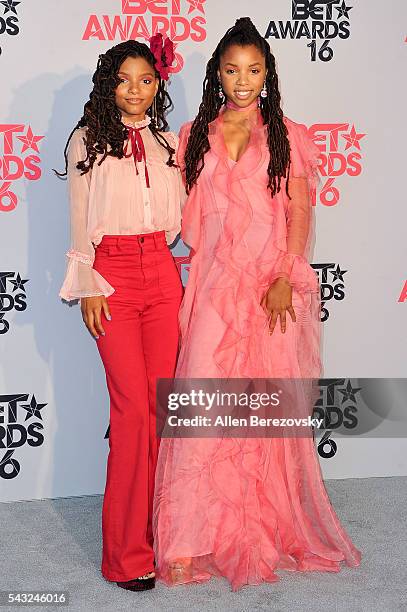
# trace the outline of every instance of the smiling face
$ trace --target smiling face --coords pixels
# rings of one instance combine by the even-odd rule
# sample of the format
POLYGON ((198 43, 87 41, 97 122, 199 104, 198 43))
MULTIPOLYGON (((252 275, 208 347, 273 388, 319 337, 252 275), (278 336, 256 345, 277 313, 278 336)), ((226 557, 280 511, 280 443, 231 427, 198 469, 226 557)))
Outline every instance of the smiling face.
POLYGON ((259 96, 262 89, 266 75, 265 59, 260 50, 254 45, 230 45, 220 58, 219 76, 222 84, 223 90, 227 98, 243 109, 248 106, 259 96))
POLYGON ((124 122, 133 122, 143 120, 147 110, 152 104, 159 86, 159 81, 156 77, 154 68, 143 57, 128 57, 121 65, 119 69, 118 76, 121 81, 115 91, 115 99, 116 105, 122 114, 122 118, 124 122))

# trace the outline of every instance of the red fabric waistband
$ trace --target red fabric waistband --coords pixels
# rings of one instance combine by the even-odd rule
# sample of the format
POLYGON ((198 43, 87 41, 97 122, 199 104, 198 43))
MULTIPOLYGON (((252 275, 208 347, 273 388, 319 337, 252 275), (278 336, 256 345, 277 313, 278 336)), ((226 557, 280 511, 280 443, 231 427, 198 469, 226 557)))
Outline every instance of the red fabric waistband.
POLYGON ((165 231, 163 230, 156 232, 133 235, 104 235, 98 246, 120 246, 142 244, 146 245, 150 244, 161 245, 166 244, 165 231))

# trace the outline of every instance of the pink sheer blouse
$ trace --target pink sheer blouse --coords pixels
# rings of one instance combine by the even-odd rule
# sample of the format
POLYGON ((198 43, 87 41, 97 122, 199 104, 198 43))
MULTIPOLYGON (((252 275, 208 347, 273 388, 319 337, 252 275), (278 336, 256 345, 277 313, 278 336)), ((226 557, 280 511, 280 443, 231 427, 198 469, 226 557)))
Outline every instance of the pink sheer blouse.
MULTIPOLYGON (((76 167, 77 162, 86 158, 86 150, 84 142, 86 128, 77 129, 72 137, 68 151, 68 187, 71 223, 71 238, 66 275, 59 296, 68 301, 84 297, 104 295, 108 298, 115 290, 93 267, 95 248, 102 240, 103 235, 133 235, 165 230, 167 243, 172 244, 181 229, 181 211, 186 196, 179 168, 167 166, 168 153, 156 140, 148 127, 151 119, 147 118, 133 125, 138 128, 145 127, 139 132, 144 145, 146 161, 135 162, 133 155, 120 159, 109 156, 98 166, 99 156, 90 172, 84 175, 76 167)), ((172 132, 162 134, 177 153, 179 136, 172 132)))

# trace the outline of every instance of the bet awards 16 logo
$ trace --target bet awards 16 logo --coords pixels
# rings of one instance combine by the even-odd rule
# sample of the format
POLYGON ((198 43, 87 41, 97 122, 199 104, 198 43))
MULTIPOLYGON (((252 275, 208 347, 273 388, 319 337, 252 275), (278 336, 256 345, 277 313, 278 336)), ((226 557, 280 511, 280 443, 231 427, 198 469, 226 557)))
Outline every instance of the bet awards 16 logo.
POLYGON ((13 310, 13 309, 20 312, 27 309, 25 283, 27 283, 29 279, 22 279, 19 273, 11 272, 0 272, 0 335, 8 332, 10 326, 8 321, 5 318, 6 314, 13 310))
POLYGON ((318 444, 318 454, 322 457, 328 459, 334 457, 337 451, 337 443, 330 437, 335 430, 341 429, 350 432, 356 428, 359 422, 357 416, 358 409, 357 404, 358 400, 357 395, 361 390, 361 387, 353 387, 351 379, 320 379, 319 383, 320 397, 315 403, 312 417, 322 419, 322 429, 326 430, 318 444))
POLYGON ((17 195, 12 190, 14 183, 23 178, 32 181, 38 180, 41 176, 40 161, 38 144, 43 137, 34 134, 30 125, 26 126, 23 124, 0 124, 0 212, 10 212, 16 208, 18 201, 17 195))
POLYGON ((295 39, 300 39, 304 38, 311 41, 306 45, 310 50, 310 60, 328 62, 334 58, 334 50, 331 43, 334 38, 345 39, 350 38, 350 28, 349 13, 353 6, 347 6, 345 0, 291 0, 291 21, 270 21, 264 38, 284 39, 288 38, 295 39))
MULTIPOLYGON (((22 1, 10 0, 2 0, 0 3, 0 11, 3 7, 3 13, 0 17, 0 36, 6 35, 14 36, 18 34, 20 30, 19 31, 17 7, 22 1)), ((2 52, 2 48, 0 46, 0 56, 2 52)))
POLYGON ((27 394, 2 394, 0 397, 0 478, 7 479, 13 479, 20 473, 20 462, 13 456, 16 449, 19 449, 25 445, 32 447, 37 447, 42 445, 44 441, 44 436, 42 432, 44 428, 42 414, 42 410, 47 404, 45 403, 39 404, 33 394, 31 397, 27 394))
POLYGON ((331 263, 312 263, 311 266, 317 274, 320 283, 321 301, 321 322, 325 322, 329 319, 330 313, 326 304, 331 300, 342 301, 345 297, 345 293, 344 274, 348 271, 341 269, 339 264, 331 263))
POLYGON ((345 174, 351 177, 359 176, 362 172, 362 162, 361 141, 367 134, 357 132, 354 124, 346 123, 336 123, 332 124, 312 124, 308 130, 309 135, 320 150, 318 171, 323 181, 319 194, 319 202, 326 206, 334 206, 340 202, 340 192, 336 183, 336 179, 345 174))
MULTIPOLYGON (((195 42, 203 42, 206 38, 205 0, 121 0, 121 15, 101 15, 91 14, 86 25, 82 38, 84 40, 96 39, 101 40, 117 40, 121 41, 140 38, 146 40, 157 33, 161 33, 165 37, 170 37, 173 42, 177 43, 190 39, 195 42)), ((184 62, 183 58, 177 51, 175 55, 176 65, 172 68, 171 72, 177 73, 183 68, 184 62)))

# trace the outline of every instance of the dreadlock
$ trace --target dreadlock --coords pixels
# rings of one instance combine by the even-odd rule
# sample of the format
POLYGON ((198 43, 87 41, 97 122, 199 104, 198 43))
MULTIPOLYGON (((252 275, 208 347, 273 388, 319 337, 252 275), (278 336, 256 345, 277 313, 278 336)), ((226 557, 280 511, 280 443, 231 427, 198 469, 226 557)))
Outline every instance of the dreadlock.
MULTIPOLYGON (((283 115, 274 55, 272 54, 268 43, 260 34, 249 17, 238 19, 233 27, 229 29, 219 43, 207 65, 205 79, 203 85, 203 95, 197 116, 192 125, 185 156, 187 188, 189 192, 196 182, 204 166, 204 155, 210 148, 208 136, 209 124, 216 119, 223 104, 218 94, 219 81, 218 76, 220 60, 226 49, 233 45, 245 46, 254 45, 258 48, 264 57, 267 74, 266 79, 266 86, 268 94, 266 98, 260 98, 261 104, 260 109, 264 125, 267 125, 270 159, 268 167, 268 186, 273 196, 280 191, 282 177, 288 178, 290 166, 290 148, 286 127, 283 121, 283 115)), ((286 189, 288 194, 288 179, 286 189)))
POLYGON ((67 176, 68 162, 67 154, 69 143, 76 129, 83 127, 87 127, 85 142, 87 155, 85 159, 78 162, 76 167, 85 174, 91 170, 99 153, 103 156, 97 164, 100 165, 109 155, 120 159, 124 156, 123 147, 128 134, 126 126, 122 123, 121 114, 115 103, 115 90, 120 82, 118 74, 121 65, 127 57, 144 58, 154 68, 156 76, 159 80, 159 87, 155 98, 156 112, 156 118, 152 117, 152 107, 147 112, 152 119, 149 128, 159 144, 167 150, 169 155, 167 165, 172 166, 176 165, 173 158, 175 151, 160 132, 167 130, 168 126, 165 115, 172 106, 171 98, 165 88, 165 83, 155 67, 156 59, 147 45, 134 40, 129 40, 113 47, 99 57, 97 67, 92 79, 94 86, 89 98, 84 107, 84 112, 82 117, 69 135, 64 151, 65 169, 63 173, 55 171, 58 176, 63 177, 67 176))

